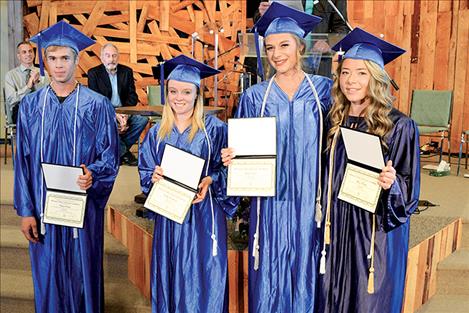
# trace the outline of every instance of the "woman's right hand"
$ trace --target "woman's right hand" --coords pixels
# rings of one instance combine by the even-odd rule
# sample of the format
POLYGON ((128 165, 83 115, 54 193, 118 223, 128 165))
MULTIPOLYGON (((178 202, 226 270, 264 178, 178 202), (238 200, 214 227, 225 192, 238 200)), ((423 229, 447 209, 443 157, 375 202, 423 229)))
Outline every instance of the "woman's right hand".
POLYGON ((155 166, 155 169, 153 173, 151 181, 153 182, 151 183, 155 183, 162 179, 163 179, 163 169, 159 166, 155 166))
POLYGON ((231 164, 232 159, 236 156, 234 152, 234 149, 229 147, 221 150, 221 155, 222 161, 224 166, 227 166, 231 164))

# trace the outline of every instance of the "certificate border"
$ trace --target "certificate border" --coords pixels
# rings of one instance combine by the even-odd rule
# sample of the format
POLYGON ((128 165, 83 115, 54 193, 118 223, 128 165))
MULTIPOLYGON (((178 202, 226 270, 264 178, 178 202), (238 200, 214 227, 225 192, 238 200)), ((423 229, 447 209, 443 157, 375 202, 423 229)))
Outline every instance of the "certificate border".
MULTIPOLYGON (((48 202, 51 196, 47 190, 46 194, 46 198, 44 212, 44 223, 77 228, 83 228, 84 221, 84 217, 86 209, 87 195, 80 195, 72 194, 76 197, 82 199, 77 199, 77 201, 82 201, 83 208, 81 216, 79 221, 72 220, 68 219, 53 217, 49 216, 47 208, 48 208, 48 202), (50 221, 46 221, 47 218, 50 221)), ((71 195, 69 193, 53 191, 55 194, 62 195, 63 198, 67 198, 71 195)))

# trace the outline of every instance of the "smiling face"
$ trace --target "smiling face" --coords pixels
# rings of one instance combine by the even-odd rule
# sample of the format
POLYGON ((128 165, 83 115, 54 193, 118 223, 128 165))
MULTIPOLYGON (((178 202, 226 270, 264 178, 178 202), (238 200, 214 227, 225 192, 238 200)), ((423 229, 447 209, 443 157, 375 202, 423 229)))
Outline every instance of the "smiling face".
POLYGON ((78 58, 74 51, 70 47, 56 46, 51 46, 46 49, 45 57, 48 67, 49 73, 53 81, 60 83, 67 83, 74 80, 74 76, 76 67, 78 63, 78 58))
POLYGON ((282 74, 287 73, 293 70, 297 71, 298 67, 299 58, 298 57, 300 48, 298 42, 292 34, 286 33, 280 33, 278 34, 271 34, 265 38, 265 48, 267 56, 269 62, 274 68, 278 74, 282 74))
POLYGON ((24 66, 28 68, 32 66, 33 64, 34 58, 35 56, 33 48, 30 44, 26 43, 25 43, 18 45, 17 52, 17 56, 20 63, 24 66))
POLYGON ((168 88, 168 102, 173 111, 176 118, 181 117, 188 117, 192 115, 194 108, 195 103, 197 96, 197 88, 194 84, 186 82, 182 82, 174 80, 169 80, 167 84, 168 88))
POLYGON ((345 59, 342 64, 340 75, 340 88, 345 97, 350 101, 352 105, 358 105, 363 104, 367 97, 368 93, 369 84, 371 75, 368 69, 363 60, 349 59, 345 59))

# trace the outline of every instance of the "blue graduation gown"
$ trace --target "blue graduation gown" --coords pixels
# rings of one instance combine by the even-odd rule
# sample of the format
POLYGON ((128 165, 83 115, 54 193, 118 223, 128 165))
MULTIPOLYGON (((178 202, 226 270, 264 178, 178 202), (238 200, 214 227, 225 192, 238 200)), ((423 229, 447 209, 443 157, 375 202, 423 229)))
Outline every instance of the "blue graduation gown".
MULTIPOLYGON (((226 170, 221 161, 221 149, 226 147, 227 135, 227 125, 213 116, 206 116, 205 125, 210 142, 211 153, 208 174, 213 181, 210 186, 214 208, 214 218, 213 222, 209 192, 201 203, 192 205, 182 225, 155 213, 150 214, 155 223, 152 251, 151 274, 151 290, 152 312, 157 313, 210 312, 215 313, 228 311, 227 235, 226 214, 231 216, 235 213, 238 202, 237 198, 226 197, 226 170), (212 221, 214 225, 214 232, 218 244, 216 257, 212 255, 212 221)), ((205 177, 208 155, 208 143, 204 132, 200 129, 190 143, 188 139, 190 126, 181 134, 175 126, 169 137, 159 140, 157 133, 160 125, 158 124, 151 128, 141 146, 139 156, 139 168, 142 191, 147 195, 152 187, 151 178, 156 165, 160 165, 166 143, 205 159, 205 163, 202 177, 205 177)))
MULTIPOLYGON (((367 257, 369 253, 372 230, 372 214, 364 210, 337 198, 346 166, 346 154, 342 137, 338 136, 333 171, 331 211, 331 245, 326 246, 326 273, 320 276, 317 312, 338 312, 400 313, 403 299, 409 238, 409 217, 417 206, 420 187, 419 139, 417 126, 412 120, 393 108, 389 115, 394 126, 387 139, 388 151, 384 154, 385 162, 392 160, 398 178, 389 190, 383 192, 376 213, 376 233, 374 249, 374 294, 368 294, 367 290, 370 261, 367 257)), ((324 160, 326 168, 323 183, 323 207, 325 212, 327 193, 327 186, 329 170, 329 149, 324 160)), ((346 125, 356 124, 358 130, 366 131, 367 127, 363 118, 349 117, 346 125)))
MULTIPOLYGON (((29 246, 34 287, 36 313, 59 312, 87 312, 92 313, 104 311, 103 279, 102 269, 104 209, 112 188, 118 169, 118 137, 114 110, 109 100, 85 87, 80 86, 76 126, 76 157, 73 161, 74 123, 77 88, 61 105, 52 90, 48 91, 44 114, 43 162, 73 166, 85 164, 92 173, 93 185, 87 191, 88 196, 83 229, 78 229, 78 238, 73 239, 73 228, 49 224, 45 224, 45 235, 40 235, 40 242, 29 246)), ((41 123, 43 111, 43 102, 49 85, 38 91, 24 97, 20 105, 17 127, 17 150, 15 162, 14 205, 19 216, 36 216, 39 233, 41 210, 41 189, 45 198, 46 187, 41 188, 41 123)))
MULTIPOLYGON (((275 116, 277 120, 277 181, 275 197, 260 198, 260 219, 257 221, 257 198, 252 198, 250 211, 249 244, 249 313, 272 312, 312 312, 314 307, 316 278, 316 264, 319 248, 317 242, 315 216, 315 204, 317 185, 319 181, 318 173, 319 133, 319 114, 313 91, 305 77, 291 101, 274 81, 267 99, 264 116, 275 116), (252 253, 256 223, 259 223, 259 268, 255 271, 252 253)), ((241 99, 237 113, 237 117, 260 117, 263 99, 269 82, 265 81, 246 90, 241 99)), ((328 78, 310 75, 319 97, 324 117, 330 106, 330 90, 332 83, 328 78)))

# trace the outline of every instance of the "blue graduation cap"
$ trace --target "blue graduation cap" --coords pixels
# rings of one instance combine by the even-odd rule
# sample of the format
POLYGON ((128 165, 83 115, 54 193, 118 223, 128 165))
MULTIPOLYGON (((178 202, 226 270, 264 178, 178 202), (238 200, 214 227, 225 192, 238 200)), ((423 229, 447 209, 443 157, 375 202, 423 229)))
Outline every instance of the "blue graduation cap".
POLYGON ((152 68, 154 78, 159 79, 161 88, 161 101, 163 105, 165 103, 164 94, 164 79, 191 83, 200 88, 201 79, 209 77, 220 73, 220 71, 184 55, 180 55, 165 62, 163 62, 159 65, 152 68))
POLYGON ((69 47, 74 50, 77 54, 82 50, 94 44, 96 42, 91 39, 67 23, 63 20, 62 20, 48 28, 41 31, 29 40, 37 44, 38 48, 41 76, 44 76, 44 67, 42 57, 42 48, 46 49, 50 46, 60 46, 69 47))
POLYGON ((372 61, 374 62, 384 69, 384 65, 390 62, 406 52, 405 50, 371 34, 357 27, 340 41, 332 47, 332 50, 346 53, 341 57, 345 59, 347 58, 372 61))
POLYGON ((308 14, 277 2, 272 2, 269 8, 253 27, 253 30, 255 34, 255 41, 258 66, 258 73, 261 78, 264 79, 263 67, 262 66, 262 61, 260 57, 259 35, 266 37, 272 34, 285 33, 290 33, 300 38, 306 37, 316 25, 320 23, 321 19, 320 17, 308 14))

